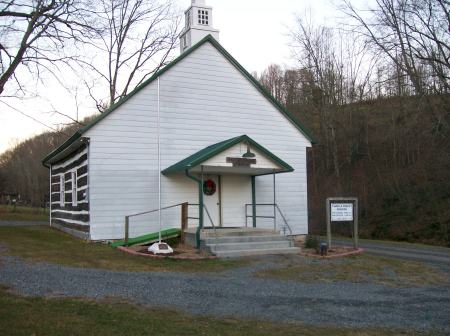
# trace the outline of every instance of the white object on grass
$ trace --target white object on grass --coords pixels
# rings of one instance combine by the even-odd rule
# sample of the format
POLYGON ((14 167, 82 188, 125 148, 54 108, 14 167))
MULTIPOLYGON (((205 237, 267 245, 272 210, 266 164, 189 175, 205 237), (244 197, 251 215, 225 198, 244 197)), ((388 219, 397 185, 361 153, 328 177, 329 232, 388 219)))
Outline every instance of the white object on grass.
POLYGON ((162 243, 158 242, 153 244, 148 248, 148 251, 153 253, 156 254, 169 254, 173 253, 173 249, 166 243, 162 243))

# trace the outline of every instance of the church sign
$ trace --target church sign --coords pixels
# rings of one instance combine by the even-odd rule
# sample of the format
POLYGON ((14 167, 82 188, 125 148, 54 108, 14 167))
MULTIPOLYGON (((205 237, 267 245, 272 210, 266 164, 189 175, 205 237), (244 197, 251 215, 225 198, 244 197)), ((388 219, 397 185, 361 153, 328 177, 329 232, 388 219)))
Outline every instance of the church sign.
POLYGON ((332 203, 330 204, 331 208, 331 220, 332 222, 339 221, 353 221, 353 203, 332 203))
POLYGON ((227 163, 232 163, 233 167, 250 167, 251 164, 256 164, 256 159, 252 158, 238 157, 227 157, 226 160, 227 163))
POLYGON ((330 197, 326 199, 326 214, 327 232, 327 236, 328 248, 331 248, 331 224, 335 222, 348 222, 352 223, 353 230, 352 231, 354 249, 358 248, 358 199, 355 197, 330 197))

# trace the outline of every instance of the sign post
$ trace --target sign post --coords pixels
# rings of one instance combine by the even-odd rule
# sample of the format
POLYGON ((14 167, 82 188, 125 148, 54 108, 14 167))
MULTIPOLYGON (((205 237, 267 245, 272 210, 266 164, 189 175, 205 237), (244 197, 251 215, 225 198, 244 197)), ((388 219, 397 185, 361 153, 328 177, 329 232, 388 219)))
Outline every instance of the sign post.
POLYGON ((358 248, 358 199, 355 197, 331 197, 326 199, 327 232, 328 247, 331 248, 331 222, 353 222, 353 244, 355 249, 358 248))

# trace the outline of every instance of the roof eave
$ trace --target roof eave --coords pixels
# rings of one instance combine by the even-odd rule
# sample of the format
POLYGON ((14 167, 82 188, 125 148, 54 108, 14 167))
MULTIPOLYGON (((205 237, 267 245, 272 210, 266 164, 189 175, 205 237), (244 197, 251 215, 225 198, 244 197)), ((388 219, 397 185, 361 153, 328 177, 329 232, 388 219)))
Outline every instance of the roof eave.
MULTIPOLYGON (((184 165, 182 163, 183 161, 188 159, 189 157, 182 160, 170 166, 162 171, 161 173, 166 176, 167 175, 180 172, 191 169, 200 165, 207 160, 235 145, 242 142, 247 142, 282 167, 283 171, 281 172, 290 172, 294 171, 294 168, 262 146, 246 135, 243 135, 223 141, 222 145, 198 157, 194 157, 203 150, 201 150, 191 155, 192 160, 186 161, 184 165)), ((215 144, 210 146, 217 145, 215 144)))

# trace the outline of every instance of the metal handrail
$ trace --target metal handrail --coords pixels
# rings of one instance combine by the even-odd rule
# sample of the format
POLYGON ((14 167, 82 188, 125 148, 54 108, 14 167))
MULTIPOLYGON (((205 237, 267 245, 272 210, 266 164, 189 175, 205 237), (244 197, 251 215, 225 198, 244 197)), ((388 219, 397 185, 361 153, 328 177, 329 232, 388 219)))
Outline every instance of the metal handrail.
POLYGON ((206 205, 203 204, 203 206, 206 211, 206 213, 213 228, 215 235, 217 235, 216 228, 208 210, 206 206, 206 205))
MULTIPOLYGON (((180 203, 173 205, 164 207, 160 209, 155 209, 138 213, 132 214, 125 216, 125 245, 128 245, 129 237, 129 218, 138 216, 152 213, 172 208, 179 206, 181 206, 185 203, 180 203)), ((207 205, 203 205, 203 206, 206 211, 207 216, 213 228, 215 235, 217 239, 217 234, 216 227, 206 206, 207 205)), ((192 203, 188 203, 188 206, 199 206, 199 204, 192 203)), ((186 218, 191 219, 197 219, 199 218, 193 217, 189 217, 189 216, 186 218)))
POLYGON ((156 209, 139 213, 137 213, 125 216, 126 217, 133 217, 137 216, 151 213, 156 212, 160 210, 163 210, 179 206, 180 206, 184 203, 181 203, 177 204, 161 208, 162 209, 156 209))
MULTIPOLYGON (((206 211, 206 213, 211 224, 211 225, 214 229, 215 230, 216 228, 214 224, 214 222, 213 222, 208 209, 204 203, 203 206, 206 211)), ((194 206, 199 206, 199 204, 197 203, 189 203, 190 207, 191 205, 194 206)), ((193 219, 197 219, 199 218, 191 217, 189 218, 193 219)))
POLYGON ((162 209, 156 209, 138 213, 133 214, 125 216, 125 236, 124 241, 126 246, 128 246, 129 234, 129 218, 151 213, 157 212, 161 210, 164 210, 172 208, 183 205, 183 203, 178 203, 180 204, 177 204, 161 208, 162 209))
MULTIPOLYGON (((291 236, 292 234, 292 230, 280 208, 277 203, 260 203, 258 204, 254 204, 256 206, 275 206, 281 216, 282 219, 284 223, 283 229, 285 236, 286 234, 286 227, 289 231, 291 236)), ((246 224, 247 227, 247 219, 253 217, 253 215, 248 215, 248 206, 252 206, 253 204, 245 204, 246 224)), ((257 216, 257 215, 254 217, 259 218, 270 218, 274 219, 276 217, 274 216, 257 216)))
MULTIPOLYGON (((210 222, 212 227, 213 227, 214 234, 216 242, 217 242, 218 237, 216 227, 212 219, 208 209, 204 203, 203 206, 206 211, 207 216, 210 222)), ((197 203, 189 203, 189 205, 199 206, 199 204, 197 203)), ((197 219, 199 218, 194 218, 197 219)), ((193 218, 192 216, 191 218, 193 218)))
MULTIPOLYGON (((285 226, 282 228, 285 230, 286 226, 289 230, 291 236, 292 234, 292 230, 287 221, 284 215, 278 205, 279 204, 275 204, 276 209, 277 209, 281 216, 284 222, 285 226)), ((285 232, 284 233, 285 235, 285 232)))

